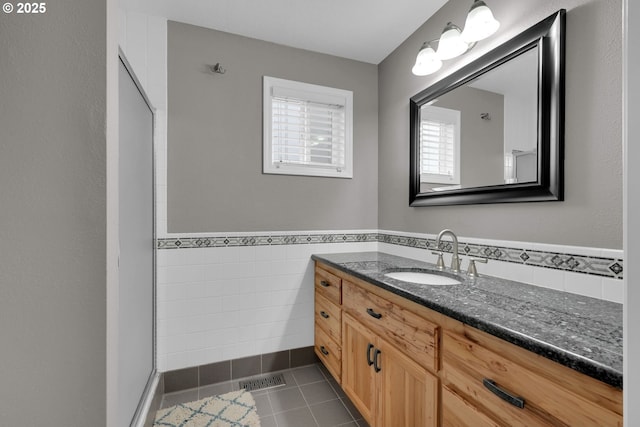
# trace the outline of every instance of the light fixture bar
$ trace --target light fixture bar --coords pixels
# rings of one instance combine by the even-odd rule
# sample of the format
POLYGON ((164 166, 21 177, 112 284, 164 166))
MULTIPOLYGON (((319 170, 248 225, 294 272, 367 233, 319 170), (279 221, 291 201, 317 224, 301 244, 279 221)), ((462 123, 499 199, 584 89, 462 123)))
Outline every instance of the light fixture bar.
POLYGON ((494 17, 492 12, 483 0, 474 0, 466 19, 464 30, 451 22, 447 23, 439 39, 424 42, 419 51, 412 71, 413 75, 422 76, 434 73, 442 67, 442 61, 452 59, 464 54, 469 51, 476 45, 477 41, 482 40, 494 34, 498 29, 500 24, 494 17), (437 41, 437 51, 431 44, 437 41))

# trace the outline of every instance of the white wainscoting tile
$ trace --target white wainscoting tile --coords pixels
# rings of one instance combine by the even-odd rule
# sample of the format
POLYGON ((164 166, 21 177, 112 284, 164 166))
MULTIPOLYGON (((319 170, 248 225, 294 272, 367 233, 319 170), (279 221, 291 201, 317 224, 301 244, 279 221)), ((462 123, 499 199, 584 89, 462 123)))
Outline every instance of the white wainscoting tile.
MULTIPOLYGON (((309 258, 300 257, 287 245, 273 246, 257 246, 164 250, 158 258, 159 270, 163 270, 164 278, 158 288, 159 324, 158 339, 162 344, 162 369, 168 370, 248 356, 260 353, 284 350, 313 344, 313 264, 309 258), (233 320, 225 323, 225 318, 233 320)), ((362 250, 362 244, 294 245, 298 247, 315 247, 310 253, 338 248, 343 251, 362 250)), ((375 246, 368 244, 368 250, 375 250, 375 246)))
POLYGON ((623 280, 607 278, 602 278, 602 298, 609 301, 616 302, 621 304, 624 303, 624 282, 623 280))
POLYGON ((509 280, 517 281, 531 284, 534 283, 533 274, 533 267, 531 266, 506 262, 491 260, 489 260, 485 267, 483 266, 484 271, 489 275, 502 278, 509 280))
MULTIPOLYGON (((313 345, 313 263, 309 257, 315 253, 334 253, 360 251, 380 251, 435 263, 437 257, 427 250, 379 242, 355 242, 260 246, 222 247, 160 250, 158 254, 158 364, 160 370, 164 371, 313 345)), ((488 264, 477 264, 480 273, 615 301, 622 301, 623 285, 621 280, 600 277, 520 264, 490 260, 488 264)), ((539 250, 543 245, 533 245, 522 248, 539 250)), ((546 250, 559 249, 554 245, 545 245, 546 250)), ((446 264, 450 263, 451 254, 445 254, 446 264)), ((468 257, 463 256, 466 270, 468 257)), ((496 247, 496 241, 489 242, 496 247)))
POLYGON ((533 280, 531 284, 538 286, 561 291, 564 291, 564 276, 562 271, 551 269, 539 267, 533 267, 533 280))
POLYGON ((602 277, 593 275, 582 274, 570 272, 564 272, 564 291, 572 293, 602 299, 602 277))

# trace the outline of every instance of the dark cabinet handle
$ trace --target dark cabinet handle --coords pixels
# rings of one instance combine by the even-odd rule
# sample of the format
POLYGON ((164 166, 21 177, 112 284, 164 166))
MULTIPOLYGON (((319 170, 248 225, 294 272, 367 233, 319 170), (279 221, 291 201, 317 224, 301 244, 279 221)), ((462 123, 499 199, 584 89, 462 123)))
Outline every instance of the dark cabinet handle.
POLYGON ((322 280, 321 282, 320 280, 320 285, 324 287, 330 287, 330 283, 329 283, 326 281, 322 280))
POLYGON ((373 309, 369 308, 367 308, 366 311, 369 315, 377 319, 380 319, 382 316, 382 314, 378 313, 376 313, 373 309))
POLYGON ((326 357, 327 355, 328 357, 329 353, 323 345, 322 347, 321 345, 320 350, 326 357))
POLYGON ((320 314, 323 318, 328 319, 330 317, 325 311, 321 311, 320 314))
POLYGON ((484 377, 483 381, 483 385, 494 394, 499 397, 503 400, 518 408, 523 409, 525 405, 525 401, 522 397, 516 396, 507 391, 500 387, 493 381, 484 377))
POLYGON ((373 344, 369 343, 367 347, 367 360, 368 366, 371 366, 374 362, 371 358, 371 351, 374 347, 373 344))
POLYGON ((376 349, 374 353, 374 358, 373 362, 374 366, 374 369, 376 373, 381 371, 381 368, 378 363, 378 357, 381 353, 382 352, 378 349, 376 349))

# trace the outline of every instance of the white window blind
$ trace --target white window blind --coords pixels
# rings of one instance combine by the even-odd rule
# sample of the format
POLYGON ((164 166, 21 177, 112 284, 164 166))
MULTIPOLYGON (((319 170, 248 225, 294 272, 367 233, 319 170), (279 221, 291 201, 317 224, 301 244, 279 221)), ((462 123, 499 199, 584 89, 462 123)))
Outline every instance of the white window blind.
POLYGON ((322 104, 291 98, 272 97, 272 160, 274 164, 284 164, 313 165, 317 167, 328 167, 343 170, 345 159, 345 117, 344 106, 340 105, 322 104))
POLYGON ((351 177, 351 92, 314 85, 265 77, 265 98, 264 168, 265 173, 295 174, 325 176, 351 177))
POLYGON ((424 106, 421 110, 420 132, 421 150, 421 182, 431 183, 460 184, 459 162, 460 154, 459 146, 460 136, 460 111, 431 106, 424 106))

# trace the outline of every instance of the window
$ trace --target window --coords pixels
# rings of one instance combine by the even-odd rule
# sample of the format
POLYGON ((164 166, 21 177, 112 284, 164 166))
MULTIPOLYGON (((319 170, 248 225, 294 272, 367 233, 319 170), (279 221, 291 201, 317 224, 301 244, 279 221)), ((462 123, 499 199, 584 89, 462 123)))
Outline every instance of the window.
POLYGON ((352 178, 352 103, 353 93, 349 91, 264 76, 263 113, 263 144, 264 150, 263 173, 352 178))
POLYGON ((425 183, 460 184, 460 111, 432 106, 423 106, 421 110, 420 137, 421 144, 420 181, 425 183))

